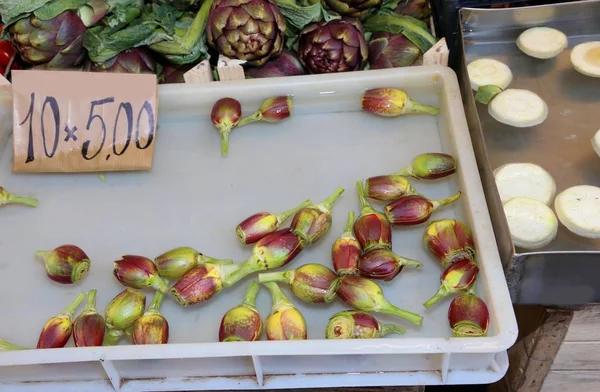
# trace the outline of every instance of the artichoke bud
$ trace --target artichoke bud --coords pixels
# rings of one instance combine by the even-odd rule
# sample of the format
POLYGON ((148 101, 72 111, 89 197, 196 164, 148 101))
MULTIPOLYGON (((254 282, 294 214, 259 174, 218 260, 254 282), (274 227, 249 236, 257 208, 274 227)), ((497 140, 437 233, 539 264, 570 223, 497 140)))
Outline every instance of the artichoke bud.
POLYGON ((372 279, 380 279, 388 281, 392 279, 401 272, 404 266, 411 266, 419 269, 422 267, 422 263, 418 261, 405 258, 397 255, 389 249, 380 248, 371 250, 365 253, 360 257, 359 266, 360 275, 372 279))
POLYGON ((457 220, 451 219, 440 220, 434 221, 427 227, 423 236, 423 245, 440 263, 443 268, 446 269, 453 264, 464 259, 468 259, 475 260, 475 250, 474 241, 469 227, 465 224, 457 220))
POLYGON ((448 314, 448 318, 449 324, 454 336, 459 337, 477 337, 486 336, 489 324, 489 311, 485 302, 475 295, 468 293, 457 296, 453 299, 449 307, 448 314))
POLYGON ((223 265, 207 263, 194 268, 181 277, 173 286, 170 290, 170 293, 179 304, 183 306, 187 306, 208 300, 218 293, 220 293, 224 286, 224 279, 232 272, 240 269, 240 265, 223 265))
POLYGON ((163 294, 159 290, 155 294, 153 299, 148 308, 141 317, 136 320, 131 331, 132 342, 136 345, 147 344, 164 344, 168 343, 169 333, 169 325, 165 317, 160 312, 160 308, 163 298, 163 294))
POLYGON ((268 340, 307 340, 307 327, 306 322, 302 314, 289 300, 275 282, 271 282, 265 284, 270 291, 273 299, 273 303, 271 311, 265 322, 265 327, 268 340))
POLYGON ((265 64, 259 67, 254 67, 246 69, 245 72, 246 77, 255 78, 265 78, 272 77, 291 76, 304 75, 305 71, 295 53, 285 48, 282 53, 276 59, 271 59, 265 64))
POLYGON ((119 282, 125 286, 139 289, 148 288, 152 288, 163 293, 168 292, 168 287, 158 274, 157 269, 153 261, 145 257, 132 255, 124 255, 122 259, 114 262, 113 274, 119 282))
POLYGON ((36 251, 35 256, 40 259, 43 260, 47 275, 50 279, 58 283, 67 284, 74 283, 84 278, 87 274, 89 270, 91 262, 87 255, 79 247, 72 245, 63 245, 49 251, 36 251))
POLYGON ((169 279, 178 279, 193 268, 206 263, 227 265, 234 262, 230 259, 218 259, 207 256, 190 247, 179 247, 166 252, 159 256, 154 260, 159 276, 169 279))
POLYGON ((403 334, 405 329, 392 324, 382 324, 376 318, 365 312, 353 310, 346 310, 335 314, 331 317, 326 328, 326 339, 362 339, 379 338, 393 332, 403 334))
POLYGON ((127 288, 110 301, 105 310, 105 320, 107 329, 103 345, 113 345, 117 343, 126 330, 131 328, 139 318, 143 315, 146 303, 146 296, 142 293, 131 288, 127 288))
POLYGON ((399 308, 391 304, 384 296, 381 287, 377 284, 366 278, 359 276, 346 275, 338 278, 337 294, 340 299, 347 304, 358 310, 369 312, 376 312, 388 314, 404 319, 416 325, 422 325, 422 316, 399 308))
POLYGON ((275 96, 266 99, 261 105, 259 109, 261 116, 261 120, 263 121, 275 123, 281 121, 286 118, 290 117, 292 113, 292 98, 289 96, 275 96))
POLYGON ((299 210, 311 203, 309 199, 300 205, 289 210, 278 214, 263 212, 255 214, 247 218, 236 227, 237 236, 241 243, 246 244, 254 243, 271 233, 277 230, 282 223, 299 210))
POLYGON ((241 119, 242 111, 240 102, 232 98, 220 98, 214 105, 211 112, 211 120, 216 129, 218 130, 221 136, 221 152, 224 157, 228 154, 229 136, 232 129, 237 126, 241 119))
POLYGON ((331 209, 335 203, 344 191, 344 188, 337 188, 334 192, 320 203, 307 206, 303 208, 295 214, 291 224, 291 228, 293 232, 301 237, 307 245, 312 245, 321 239, 327 232, 330 228, 332 223, 331 209))
POLYGON ((252 281, 249 286, 242 304, 227 311, 223 317, 220 325, 219 334, 219 342, 242 341, 255 341, 259 340, 262 333, 262 319, 255 306, 256 298, 260 287, 257 281, 252 281))
POLYGON ((355 215, 353 211, 348 212, 348 219, 345 231, 340 238, 335 241, 332 247, 332 261, 335 271, 339 276, 348 274, 353 275, 358 275, 358 264, 362 249, 353 232, 354 219, 355 215))
POLYGON ((332 302, 335 297, 335 292, 333 290, 332 284, 337 277, 335 273, 328 268, 320 264, 306 264, 294 270, 282 271, 259 274, 259 283, 276 282, 281 282, 289 284, 294 295, 301 300, 308 303, 327 303, 332 302))
POLYGON ((105 320, 96 310, 96 289, 91 289, 88 293, 88 299, 86 307, 82 313, 78 316, 73 325, 73 336, 74 342, 77 347, 81 347, 102 346, 105 333, 105 320))
POLYGON ((367 14, 370 9, 377 7, 381 4, 381 0, 360 0, 356 1, 346 0, 323 0, 327 7, 335 11, 341 15, 350 17, 359 18, 367 14))
POLYGON ((417 193, 406 177, 395 175, 385 175, 383 176, 379 176, 368 178, 365 184, 366 195, 370 198, 382 201, 392 201, 400 199, 402 197, 409 195, 416 195, 417 193))
POLYGON ((362 108, 366 111, 381 116, 394 117, 406 114, 415 114, 420 113, 424 114, 437 115, 440 109, 421 104, 410 99, 404 91, 398 89, 388 88, 377 88, 365 92, 362 97, 362 108))
POLYGON ((392 242, 391 226, 386 217, 382 214, 373 209, 365 197, 364 188, 361 181, 357 181, 356 186, 361 206, 361 212, 354 224, 354 233, 364 252, 367 252, 372 249, 381 248, 391 248, 392 242))
POLYGON ((479 269, 476 263, 472 260, 468 259, 464 259, 453 264, 444 271, 440 278, 441 286, 436 294, 423 305, 427 308, 429 308, 439 300, 452 294, 468 290, 472 287, 476 280, 478 275, 479 269))
POLYGON ((423 153, 414 158, 409 166, 393 174, 397 175, 406 176, 424 180, 433 180, 445 177, 455 173, 457 168, 457 164, 455 158, 450 155, 442 153, 423 153))
POLYGON ((4 205, 11 204, 20 204, 32 207, 37 207, 38 203, 39 203, 37 199, 23 197, 14 195, 9 192, 4 188, 0 187, 0 207, 4 205))
POLYGON ((431 200, 419 195, 409 195, 392 202, 385 206, 384 213, 388 221, 394 225, 407 226, 420 224, 426 222, 434 211, 438 209, 454 202, 461 196, 461 191, 456 194, 442 200, 431 200))
POLYGON ((251 273, 279 268, 285 265, 294 259, 304 248, 304 244, 300 237, 288 228, 276 231, 264 237, 254 244, 252 255, 249 259, 242 263, 237 270, 231 273, 224 282, 224 287, 229 287, 251 273))
POLYGON ((394 34, 387 32, 374 32, 371 36, 369 43, 369 63, 371 69, 378 69, 402 67, 417 65, 417 62, 421 55, 420 49, 402 34, 394 34))
POLYGON ((73 330, 73 317, 74 313, 81 304, 85 298, 85 293, 81 292, 64 311, 57 315, 50 318, 44 326, 38 340, 37 347, 39 349, 64 347, 70 338, 73 330))

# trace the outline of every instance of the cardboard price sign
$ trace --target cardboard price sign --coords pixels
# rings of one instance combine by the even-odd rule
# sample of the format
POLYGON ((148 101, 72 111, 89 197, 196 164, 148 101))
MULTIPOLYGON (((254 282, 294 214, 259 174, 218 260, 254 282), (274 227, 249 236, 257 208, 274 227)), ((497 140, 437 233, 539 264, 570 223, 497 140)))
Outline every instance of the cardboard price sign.
POLYGON ((149 170, 152 166, 157 127, 157 84, 155 75, 118 74, 114 73, 91 73, 71 71, 12 71, 14 108, 13 113, 13 172, 76 172, 149 170))

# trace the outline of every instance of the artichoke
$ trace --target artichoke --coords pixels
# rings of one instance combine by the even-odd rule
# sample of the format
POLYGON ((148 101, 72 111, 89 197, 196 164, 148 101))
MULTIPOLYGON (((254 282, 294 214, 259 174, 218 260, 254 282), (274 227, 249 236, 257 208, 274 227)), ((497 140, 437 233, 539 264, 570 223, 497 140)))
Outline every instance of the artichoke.
POLYGON ((410 66, 415 64, 421 55, 421 52, 417 46, 401 34, 394 34, 386 32, 374 32, 371 37, 368 48, 369 54, 369 63, 371 69, 391 68, 410 66))
POLYGON ((75 11, 66 11, 48 20, 42 20, 34 15, 18 21, 9 28, 15 47, 25 62, 36 65, 45 64, 46 68, 67 68, 81 63, 85 57, 85 50, 83 46, 83 36, 87 28, 75 11))
POLYGON ((284 49, 281 55, 274 59, 259 67, 249 68, 245 71, 246 77, 255 78, 277 77, 284 76, 293 76, 306 74, 295 53, 288 50, 284 49))
POLYGON ((284 34, 286 30, 286 22, 274 0, 215 0, 209 15, 207 30, 207 40, 209 45, 217 49, 219 53, 230 58, 234 58, 247 61, 249 65, 262 65, 273 56, 279 55, 282 51, 284 44, 284 34))
POLYGON ((381 0, 322 0, 324 5, 340 14, 345 16, 358 17, 362 17, 368 10, 381 4, 381 0))
POLYGON ((400 0, 397 6, 394 10, 395 14, 410 16, 422 20, 428 19, 431 15, 431 9, 429 4, 429 0, 400 0))
POLYGON ((307 71, 312 74, 321 73, 354 71, 363 69, 368 59, 368 47, 364 35, 364 30, 359 21, 342 19, 319 24, 315 23, 308 25, 299 34, 298 54, 299 60, 307 71))
POLYGON ((157 63, 148 49, 142 47, 125 51, 101 64, 92 64, 90 71, 99 72, 134 73, 136 74, 143 73, 156 73, 157 69, 157 63))

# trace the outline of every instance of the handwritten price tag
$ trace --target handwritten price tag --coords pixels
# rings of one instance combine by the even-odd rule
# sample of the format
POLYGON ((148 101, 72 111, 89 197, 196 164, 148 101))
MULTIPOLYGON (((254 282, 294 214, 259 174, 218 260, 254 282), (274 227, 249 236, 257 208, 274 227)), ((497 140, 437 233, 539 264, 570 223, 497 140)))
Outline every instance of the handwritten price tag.
POLYGON ((149 170, 152 166, 157 127, 157 95, 155 75, 92 73, 69 71, 12 71, 14 101, 13 124, 13 172, 76 172, 149 170))

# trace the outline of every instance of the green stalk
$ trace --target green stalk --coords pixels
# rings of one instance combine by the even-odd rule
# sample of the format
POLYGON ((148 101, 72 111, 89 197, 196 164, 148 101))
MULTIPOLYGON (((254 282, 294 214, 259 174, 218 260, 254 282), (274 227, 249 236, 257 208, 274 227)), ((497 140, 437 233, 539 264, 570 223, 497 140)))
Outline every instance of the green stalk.
POLYGON ((23 350, 27 350, 29 349, 21 346, 19 346, 15 345, 3 339, 0 339, 0 352, 3 351, 10 351, 23 350))
POLYGON ((290 270, 286 271, 279 271, 264 273, 259 273, 258 278, 259 283, 265 284, 272 282, 280 282, 290 284, 292 283, 294 276, 294 270, 290 270))
POLYGON ((72 318, 74 314, 78 307, 79 307, 86 297, 86 293, 82 292, 78 294, 78 295, 71 303, 62 313, 61 311, 61 315, 67 316, 70 318, 72 318))
POLYGON ((349 210, 347 223, 344 230, 345 230, 342 236, 342 237, 347 236, 352 236, 353 234, 353 228, 355 217, 355 213, 354 211, 350 211, 349 210))
POLYGON ((421 269, 423 265, 422 264, 420 261, 415 260, 402 257, 399 257, 399 264, 403 266, 414 267, 418 269, 421 269))
POLYGON ((291 216, 295 214, 300 210, 305 207, 311 204, 311 200, 306 200, 301 204, 293 208, 276 215, 277 226, 279 226, 291 216))
POLYGON ((221 137, 221 155, 223 156, 228 156, 229 137, 230 134, 232 129, 230 128, 222 128, 224 129, 219 129, 221 137))
POLYGON ((424 303, 423 305, 425 308, 429 308, 441 299, 451 294, 445 285, 442 285, 434 296, 424 303))
POLYGON ((256 298, 258 293, 260 289, 260 284, 256 281, 252 281, 249 286, 246 292, 242 305, 244 305, 252 308, 256 308, 256 298))
POLYGON ((33 207, 37 207, 39 203, 40 202, 36 199, 17 196, 7 192, 5 192, 5 195, 4 199, 0 199, 0 207, 1 205, 10 204, 19 204, 28 206, 33 207))
POLYGON ((333 206, 333 205, 337 200, 344 192, 344 188, 338 187, 331 195, 326 198, 320 203, 316 206, 322 207, 321 208, 330 211, 333 206))
POLYGON ((406 330, 403 328, 399 326, 391 324, 382 324, 381 326, 380 333, 380 337, 383 337, 391 333, 395 333, 404 334, 406 330))
POLYGON ((97 290, 95 289, 91 289, 88 291, 87 302, 86 306, 83 312, 91 312, 95 313, 97 312, 96 305, 96 298, 97 290))
POLYGON ((249 116, 242 118, 239 122, 237 126, 237 128, 255 122, 262 120, 262 112, 259 110, 249 116))
POLYGON ((156 291, 152 300, 145 313, 146 314, 155 313, 159 313, 163 298, 164 298, 164 294, 160 291, 156 291))
POLYGON ((502 92, 502 90, 499 86, 487 85, 479 87, 475 95, 475 99, 476 101, 486 105, 498 94, 502 92))
POLYGON ((233 260, 231 259, 219 259, 208 256, 201 254, 199 258, 198 264, 203 264, 208 263, 222 265, 229 265, 233 264, 233 260))
POLYGON ((433 210, 435 210, 445 206, 452 203, 458 199, 460 198, 461 194, 460 190, 458 193, 454 195, 444 199, 438 200, 430 200, 433 205, 433 210))
POLYGON ((165 293, 169 291, 169 287, 168 286, 163 280, 161 277, 157 275, 158 276, 153 276, 149 278, 148 282, 149 286, 158 292, 165 293))
POLYGON ((222 280, 223 287, 229 287, 240 281, 240 280, 253 273, 260 271, 260 268, 253 256, 251 258, 240 264, 227 265, 222 267, 231 267, 229 271, 224 271, 223 275, 222 280))
POLYGON ((385 299, 384 299, 383 303, 376 309, 374 311, 392 315, 401 318, 414 324, 418 326, 422 325, 423 317, 418 314, 405 310, 395 306, 385 299))
POLYGON ((439 113, 439 109, 434 107, 422 104, 412 100, 412 99, 408 98, 405 105, 405 109, 404 113, 418 113, 429 114, 435 116, 439 113))
POLYGON ((273 282, 265 283, 265 285, 269 290, 271 294, 273 303, 271 313, 283 306, 295 307, 291 301, 287 297, 280 288, 277 283, 273 282))
POLYGON ((368 213, 372 213, 376 212, 370 204, 366 198, 365 192, 362 180, 360 180, 356 182, 356 188, 358 192, 359 200, 361 208, 361 215, 367 214, 368 213))

